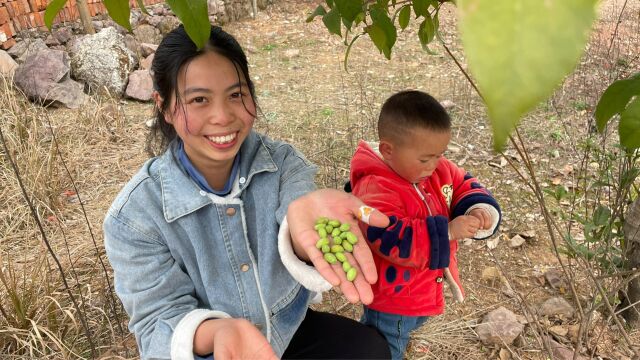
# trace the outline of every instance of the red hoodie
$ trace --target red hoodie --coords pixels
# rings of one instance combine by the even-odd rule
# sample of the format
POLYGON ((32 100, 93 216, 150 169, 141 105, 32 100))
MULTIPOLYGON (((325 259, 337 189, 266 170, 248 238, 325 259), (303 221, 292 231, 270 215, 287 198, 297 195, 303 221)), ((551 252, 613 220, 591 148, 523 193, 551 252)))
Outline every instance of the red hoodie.
POLYGON ((462 301, 464 297, 458 274, 456 254, 458 245, 456 240, 448 240, 448 222, 455 217, 466 214, 471 208, 480 207, 487 209, 494 219, 492 228, 476 238, 485 238, 495 234, 500 220, 500 208, 491 194, 470 175, 445 158, 441 159, 433 174, 420 183, 413 184, 396 174, 366 142, 360 142, 351 162, 351 185, 353 193, 368 205, 373 207, 390 217, 392 223, 385 228, 362 225, 362 229, 374 254, 379 280, 373 285, 374 299, 369 308, 383 312, 412 316, 431 316, 440 314, 444 311, 443 280, 447 280, 457 300, 462 301))

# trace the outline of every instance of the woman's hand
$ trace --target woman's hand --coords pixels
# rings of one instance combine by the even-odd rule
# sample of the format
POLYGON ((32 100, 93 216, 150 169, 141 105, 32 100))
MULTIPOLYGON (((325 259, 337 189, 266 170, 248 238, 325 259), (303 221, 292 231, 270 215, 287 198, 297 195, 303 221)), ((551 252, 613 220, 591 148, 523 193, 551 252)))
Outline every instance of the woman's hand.
MULTIPOLYGON (((294 250, 299 259, 311 261, 320 274, 330 283, 334 286, 338 286, 349 302, 355 303, 359 301, 368 305, 373 299, 371 285, 377 281, 377 273, 371 252, 358 226, 358 219, 361 215, 361 208, 365 204, 354 196, 335 189, 321 189, 307 194, 295 200, 289 205, 287 215, 294 250), (348 255, 350 264, 357 269, 358 275, 353 282, 348 281, 344 272, 339 262, 333 265, 328 264, 324 259, 323 254, 315 245, 320 238, 314 228, 317 219, 324 216, 330 219, 335 219, 343 223, 349 223, 351 227, 350 231, 358 237, 359 241, 354 247, 353 253, 348 255)), ((386 227, 389 223, 388 217, 378 211, 373 211, 365 217, 369 224, 378 227, 386 227)))
POLYGON ((257 328, 250 322, 245 319, 224 318, 226 319, 213 319, 204 321, 197 329, 194 338, 194 353, 204 355, 213 352, 213 358, 216 360, 239 359, 278 359, 267 340, 257 328))

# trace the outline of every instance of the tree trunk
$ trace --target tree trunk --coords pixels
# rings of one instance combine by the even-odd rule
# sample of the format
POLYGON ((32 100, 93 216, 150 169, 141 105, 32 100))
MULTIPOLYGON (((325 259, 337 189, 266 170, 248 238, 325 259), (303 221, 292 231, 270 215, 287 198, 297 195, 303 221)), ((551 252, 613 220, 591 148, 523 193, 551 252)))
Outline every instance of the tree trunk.
POLYGON ((79 12, 80 18, 83 28, 85 34, 95 34, 95 30, 93 26, 92 19, 86 0, 76 0, 77 7, 79 12))
MULTIPOLYGON (((640 269, 640 196, 629 207, 628 213, 625 218, 624 231, 626 242, 626 257, 629 269, 640 269)), ((636 328, 640 327, 640 303, 636 305, 640 300, 640 278, 638 276, 629 282, 626 294, 623 296, 622 309, 636 303, 621 314, 632 328, 636 328)))

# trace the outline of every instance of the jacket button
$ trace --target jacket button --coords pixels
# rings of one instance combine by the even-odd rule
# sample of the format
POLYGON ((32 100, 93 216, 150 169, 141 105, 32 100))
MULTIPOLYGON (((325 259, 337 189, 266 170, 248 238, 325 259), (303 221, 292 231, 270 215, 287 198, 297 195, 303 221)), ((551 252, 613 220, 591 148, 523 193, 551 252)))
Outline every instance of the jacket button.
POLYGON ((436 283, 441 283, 443 281, 443 277, 438 276, 437 278, 436 276, 436 283))
POLYGON ((242 264, 240 268, 242 270, 240 271, 247 272, 249 270, 250 266, 247 264, 242 264))
POLYGON ((236 211, 235 209, 236 208, 230 207, 226 209, 226 214, 229 216, 231 216, 235 215, 236 211))

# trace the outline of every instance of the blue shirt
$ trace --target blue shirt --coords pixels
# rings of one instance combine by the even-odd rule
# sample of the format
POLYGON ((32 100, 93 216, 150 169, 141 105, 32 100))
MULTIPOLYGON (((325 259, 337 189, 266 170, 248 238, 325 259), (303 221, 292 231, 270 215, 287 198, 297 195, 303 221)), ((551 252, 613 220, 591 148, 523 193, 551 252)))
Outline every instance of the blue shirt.
POLYGON ((178 160, 188 174, 196 183, 201 189, 219 196, 224 196, 229 195, 238 172, 240 157, 240 151, 235 157, 230 176, 227 180, 224 188, 219 191, 212 189, 202 174, 194 166, 188 157, 184 149, 184 145, 183 141, 178 139, 177 152, 177 156, 178 160))

